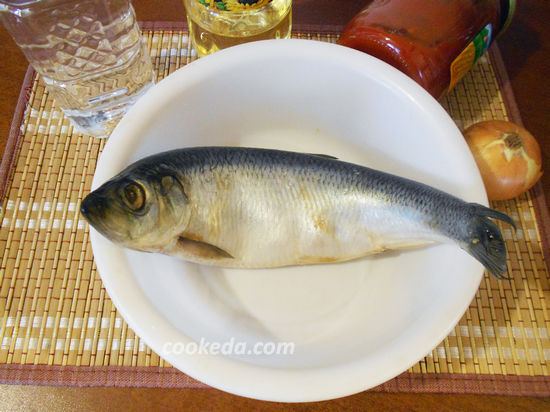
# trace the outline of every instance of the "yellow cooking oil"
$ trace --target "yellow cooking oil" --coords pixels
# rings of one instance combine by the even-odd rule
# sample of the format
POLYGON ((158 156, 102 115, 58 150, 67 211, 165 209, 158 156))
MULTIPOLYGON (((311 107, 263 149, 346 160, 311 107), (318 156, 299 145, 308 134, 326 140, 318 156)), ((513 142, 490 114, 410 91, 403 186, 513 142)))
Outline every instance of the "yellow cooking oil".
POLYGON ((221 49, 247 42, 270 39, 289 38, 291 34, 292 18, 291 6, 293 0, 226 0, 222 1, 208 0, 183 0, 186 8, 190 39, 199 57, 201 57, 221 49))

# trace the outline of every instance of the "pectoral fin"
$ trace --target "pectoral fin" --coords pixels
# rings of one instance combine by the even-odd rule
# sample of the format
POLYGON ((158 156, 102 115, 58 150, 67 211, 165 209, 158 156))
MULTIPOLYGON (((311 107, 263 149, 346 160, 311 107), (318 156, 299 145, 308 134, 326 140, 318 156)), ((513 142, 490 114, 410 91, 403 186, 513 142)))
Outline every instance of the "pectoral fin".
POLYGON ((218 247, 203 241, 195 240, 180 236, 178 239, 178 247, 182 249, 185 253, 201 259, 211 259, 234 258, 229 253, 222 249, 218 247))

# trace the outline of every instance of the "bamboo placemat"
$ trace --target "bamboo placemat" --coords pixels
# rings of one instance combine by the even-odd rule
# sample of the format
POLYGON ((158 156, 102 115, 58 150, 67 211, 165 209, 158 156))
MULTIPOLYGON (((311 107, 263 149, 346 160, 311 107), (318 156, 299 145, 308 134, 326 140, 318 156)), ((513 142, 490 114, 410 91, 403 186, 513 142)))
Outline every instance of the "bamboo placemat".
MULTIPOLYGON (((0 382, 29 384, 200 387, 205 386, 171 367, 141 341, 123 320, 107 295, 93 261, 87 225, 79 213, 79 201, 89 192, 96 162, 105 142, 75 132, 48 95, 41 80, 29 70, 2 169, 6 178, 0 212, 0 248, 3 252, 0 263, 0 382)), ((408 371, 374 390, 393 391, 550 395, 550 322, 549 311, 550 285, 543 243, 549 228, 543 197, 538 187, 512 201, 492 203, 493 207, 509 214, 518 225, 517 233, 502 226, 510 256, 508 269, 513 281, 498 281, 486 274, 467 312, 453 331, 436 349, 408 371)), ((461 129, 477 121, 488 119, 519 119, 506 86, 505 74, 495 64, 498 54, 491 58, 483 57, 473 70, 442 103, 461 129)), ((143 27, 159 80, 195 58, 183 25, 149 24, 143 27)), ((295 29, 295 37, 335 42, 338 30, 295 29)))

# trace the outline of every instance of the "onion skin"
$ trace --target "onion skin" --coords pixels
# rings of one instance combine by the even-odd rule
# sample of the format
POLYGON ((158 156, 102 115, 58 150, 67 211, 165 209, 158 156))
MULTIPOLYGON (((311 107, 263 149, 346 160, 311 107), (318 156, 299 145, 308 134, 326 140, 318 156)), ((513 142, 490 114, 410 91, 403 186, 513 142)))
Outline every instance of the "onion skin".
POLYGON ((463 133, 480 171, 487 193, 489 200, 506 200, 514 198, 531 188, 542 176, 541 163, 542 163, 540 146, 534 137, 524 128, 511 122, 498 120, 479 122, 468 127, 463 133))

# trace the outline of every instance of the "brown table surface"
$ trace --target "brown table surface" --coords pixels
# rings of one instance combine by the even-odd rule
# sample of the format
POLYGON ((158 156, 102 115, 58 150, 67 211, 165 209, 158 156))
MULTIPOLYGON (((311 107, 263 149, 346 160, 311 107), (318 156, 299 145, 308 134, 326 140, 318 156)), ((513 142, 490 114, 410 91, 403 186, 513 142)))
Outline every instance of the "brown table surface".
MULTIPOLYGON (((506 410, 550 410, 550 400, 524 397, 430 394, 391 394, 366 392, 340 399, 321 403, 293 405, 263 402, 242 398, 213 389, 90 388, 0 385, 0 409, 19 410, 64 410, 85 409, 90 410, 153 409, 215 408, 238 409, 242 408, 276 410, 293 408, 303 410, 315 407, 321 409, 345 409, 356 408, 377 410, 381 409, 408 410, 472 410, 483 411, 506 410)), ((524 124, 538 139, 543 149, 543 170, 550 170, 550 27, 550 2, 538 0, 519 0, 515 20, 498 41, 524 124)), ((26 60, 4 28, 0 24, 0 72, 2 76, 0 99, 0 153, 4 152, 9 129, 27 64, 26 60)), ((320 24, 345 25, 365 4, 366 0, 294 0, 293 19, 295 24, 320 24)), ((144 21, 183 21, 185 16, 185 10, 180 0, 133 0, 138 19, 144 21)), ((542 177, 546 203, 550 205, 550 171, 542 177)))

